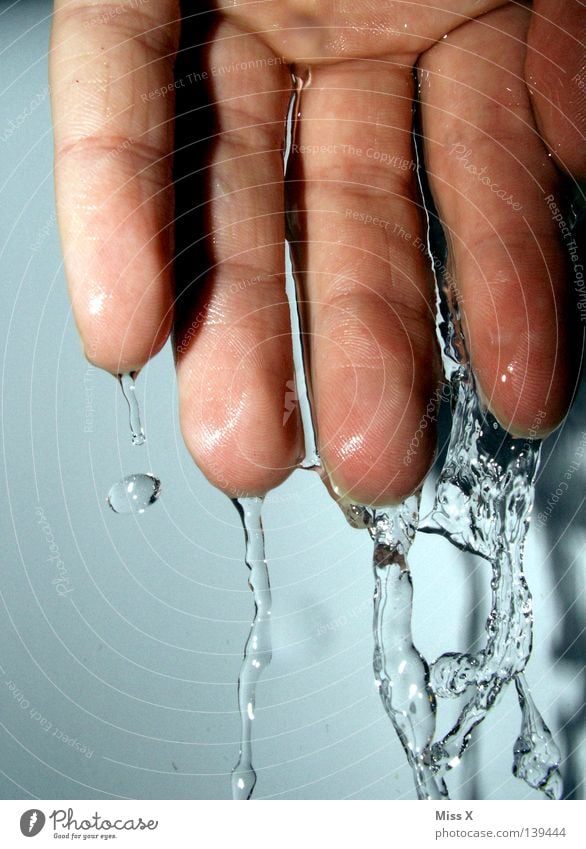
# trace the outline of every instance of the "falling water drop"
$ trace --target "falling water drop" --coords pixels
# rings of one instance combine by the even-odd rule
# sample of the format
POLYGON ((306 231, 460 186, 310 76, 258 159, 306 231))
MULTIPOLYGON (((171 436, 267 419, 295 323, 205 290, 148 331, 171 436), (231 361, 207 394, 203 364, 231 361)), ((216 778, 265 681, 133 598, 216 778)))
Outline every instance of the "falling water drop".
POLYGON ((146 508, 153 504, 158 500, 161 490, 161 483, 153 474, 131 474, 112 485, 107 497, 107 502, 114 512, 120 514, 127 514, 131 513, 142 514, 146 508))

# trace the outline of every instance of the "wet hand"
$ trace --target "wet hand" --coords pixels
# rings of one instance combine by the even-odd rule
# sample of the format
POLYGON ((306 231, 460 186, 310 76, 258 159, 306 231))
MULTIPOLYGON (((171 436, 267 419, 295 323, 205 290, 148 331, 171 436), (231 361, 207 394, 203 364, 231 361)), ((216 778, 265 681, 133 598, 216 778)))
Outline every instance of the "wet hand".
MULTIPOLYGON (((51 70, 55 130, 57 199, 67 275, 76 318, 89 359, 113 373, 138 370, 163 346, 174 324, 182 427, 189 450, 210 480, 232 495, 262 493, 284 480, 304 453, 297 409, 289 403, 293 374, 288 307, 284 291, 285 192, 282 151, 284 118, 291 98, 291 63, 311 66, 311 85, 303 92, 302 113, 287 177, 290 232, 303 291, 305 328, 319 453, 336 488, 360 501, 383 503, 400 499, 421 483, 434 452, 433 423, 441 377, 435 338, 435 300, 411 139, 414 65, 418 64, 426 170, 449 246, 447 278, 459 300, 472 363, 482 394, 503 424, 518 433, 545 433, 559 423, 568 406, 573 377, 571 315, 576 310, 566 285, 567 243, 556 219, 561 169, 583 174, 584 94, 579 35, 585 19, 578 0, 536 2, 532 11, 496 0, 444 0, 431 10, 429 3, 372 3, 355 0, 218 3, 199 81, 215 109, 216 133, 209 156, 193 168, 205 168, 208 196, 193 200, 206 205, 206 232, 194 233, 214 261, 192 273, 200 292, 187 313, 176 314, 173 280, 173 69, 181 25, 176 1, 128 0, 118 5, 59 0, 55 4, 51 70)), ((192 11, 209 27, 210 4, 196 3, 192 11)))

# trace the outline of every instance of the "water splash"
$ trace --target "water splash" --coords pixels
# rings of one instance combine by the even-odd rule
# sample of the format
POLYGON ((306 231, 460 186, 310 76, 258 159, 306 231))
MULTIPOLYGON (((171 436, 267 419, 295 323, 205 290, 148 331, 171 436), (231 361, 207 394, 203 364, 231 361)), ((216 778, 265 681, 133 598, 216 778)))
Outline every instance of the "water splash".
MULTIPOLYGON (((473 733, 495 703, 504 686, 514 679, 520 696, 524 727, 546 727, 529 695, 526 683, 519 685, 519 679, 529 659, 532 646, 532 599, 523 571, 523 553, 533 503, 534 483, 540 456, 540 440, 513 438, 479 402, 467 356, 457 310, 448 300, 442 328, 444 368, 452 386, 453 421, 446 459, 437 485, 434 506, 428 519, 419 526, 419 530, 443 535, 459 548, 481 556, 490 562, 492 599, 486 626, 486 647, 477 654, 445 653, 431 665, 431 686, 438 697, 463 696, 467 699, 456 722, 448 733, 431 747, 432 769, 440 777, 459 764, 473 733)), ((525 741, 532 739, 535 749, 527 749, 525 759, 552 756, 552 761, 543 765, 544 773, 558 776, 550 787, 551 792, 562 792, 558 771, 559 753, 545 743, 545 737, 536 732, 532 735, 521 735, 525 741)), ((531 769, 520 769, 515 773, 528 780, 531 769)))
POLYGON ((400 740, 412 770, 418 799, 439 799, 447 797, 447 790, 443 781, 438 784, 430 767, 429 749, 435 730, 436 700, 429 683, 429 670, 426 662, 413 644, 411 628, 413 604, 413 588, 406 555, 414 538, 418 516, 419 498, 414 496, 399 507, 381 511, 354 504, 347 506, 345 512, 347 521, 355 528, 367 527, 374 542, 373 565, 375 583, 373 624, 374 646, 373 664, 375 679, 383 706, 400 740))
POLYGON ((120 384, 123 395, 127 403, 129 412, 129 422, 132 438, 132 444, 136 446, 144 445, 146 438, 141 420, 139 407, 135 391, 135 384, 136 372, 130 372, 118 375, 118 379, 120 384))
POLYGON ((238 511, 244 528, 246 543, 246 564, 250 571, 249 586, 254 596, 255 612, 246 644, 238 682, 238 697, 241 725, 241 738, 239 758, 231 777, 233 800, 247 800, 251 798, 257 778, 252 762, 252 729, 255 716, 256 685, 261 675, 271 661, 272 655, 270 618, 272 602, 268 570, 265 556, 264 539, 261 516, 263 497, 235 498, 233 502, 238 511))
POLYGON ((548 728, 535 705, 523 674, 519 674, 515 679, 516 688, 522 713, 522 723, 520 732, 514 746, 513 774, 534 788, 542 791, 548 799, 559 800, 563 793, 563 783, 559 770, 561 754, 548 728))
POLYGON ((540 441, 531 439, 514 439, 479 402, 468 360, 458 313, 448 296, 439 299, 440 333, 445 373, 451 384, 453 416, 451 434, 444 466, 437 484, 433 509, 425 521, 418 524, 418 504, 411 498, 397 509, 378 511, 362 505, 342 505, 347 521, 355 528, 368 528, 375 543, 373 564, 375 573, 374 666, 383 704, 405 749, 419 799, 447 797, 445 775, 460 764, 475 728, 481 723, 508 682, 515 681, 522 713, 522 728, 514 749, 514 774, 550 798, 560 798, 563 788, 559 770, 560 754, 531 697, 523 673, 532 649, 532 599, 523 571, 523 551, 533 503, 534 483, 540 456, 540 441), (486 625, 485 649, 474 654, 450 652, 442 655, 429 668, 411 640, 412 584, 406 556, 417 530, 441 534, 457 547, 485 558, 491 564, 491 609, 486 625), (452 729, 439 740, 434 741, 436 698, 463 698, 464 704, 452 729))
POLYGON ((533 499, 533 482, 539 458, 539 442, 512 439, 479 404, 469 372, 460 368, 452 377, 455 404, 451 437, 445 464, 437 485, 435 503, 430 517, 419 530, 443 534, 458 547, 482 556, 490 561, 492 569, 492 604, 486 627, 487 638, 485 648, 476 655, 450 653, 442 655, 431 667, 431 683, 439 697, 462 695, 470 687, 472 692, 453 728, 431 748, 434 768, 440 775, 459 762, 475 726, 481 722, 504 686, 525 668, 532 648, 532 609, 531 596, 523 572, 523 550, 533 499))

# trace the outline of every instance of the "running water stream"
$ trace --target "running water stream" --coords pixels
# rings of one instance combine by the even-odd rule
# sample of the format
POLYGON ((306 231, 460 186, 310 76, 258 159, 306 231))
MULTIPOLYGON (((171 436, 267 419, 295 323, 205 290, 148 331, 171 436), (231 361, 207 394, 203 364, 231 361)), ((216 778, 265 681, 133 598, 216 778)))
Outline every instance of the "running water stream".
POLYGON ((271 593, 264 547, 264 537, 261 518, 263 499, 258 497, 234 499, 234 503, 239 513, 245 533, 246 549, 245 561, 250 572, 249 584, 254 596, 255 612, 245 649, 238 682, 238 697, 241 725, 241 741, 238 761, 232 772, 232 795, 234 800, 247 800, 251 798, 256 782, 257 776, 252 763, 252 730, 255 717, 256 685, 263 672, 270 663, 272 658, 271 635, 271 593))
MULTIPOLYGON (((239 513, 244 529, 246 544, 246 563, 250 571, 249 586, 253 593, 255 611, 244 653, 238 683, 238 698, 241 728, 239 759, 232 773, 232 795, 234 800, 247 800, 251 798, 257 778, 252 761, 252 734, 256 696, 256 683, 271 660, 272 653, 270 628, 271 596, 268 569, 265 557, 261 514, 263 498, 243 498, 233 500, 239 513)), ((302 468, 317 469, 320 462, 317 451, 306 377, 296 281, 292 273, 288 275, 287 293, 292 331, 295 374, 293 393, 298 400, 302 422, 306 455, 301 464, 302 468)), ((301 115, 301 98, 303 89, 311 83, 310 69, 304 68, 292 74, 292 94, 285 126, 285 147, 283 155, 283 171, 286 180, 291 152, 301 115)), ((292 250, 287 240, 287 268, 292 271, 292 250)))
MULTIPOLYGON (((539 440, 513 438, 478 401, 456 305, 438 286, 438 325, 445 376, 451 388, 452 428, 446 459, 437 484, 433 509, 422 523, 419 519, 419 496, 413 496, 398 507, 381 509, 345 502, 340 505, 351 527, 368 530, 374 542, 373 563, 374 581, 373 668, 382 703, 403 746, 419 799, 449 798, 444 776, 459 765, 475 728, 481 723, 507 684, 514 680, 522 714, 520 734, 514 746, 513 773, 550 798, 561 798, 563 786, 559 771, 560 753, 531 696, 523 674, 532 648, 532 599, 523 571, 523 552, 531 511, 540 451, 539 440), (447 652, 430 664, 419 653, 412 640, 413 584, 407 556, 417 531, 441 534, 457 547, 485 558, 491 565, 492 604, 486 627, 485 649, 475 654, 447 652), (456 723, 440 740, 435 739, 437 699, 460 698, 463 703, 456 723)), ((256 681, 271 660, 270 627, 271 598, 261 519, 262 498, 236 499, 246 535, 246 557, 255 604, 255 614, 245 651, 238 685, 242 734, 239 760, 232 774, 233 798, 250 799, 256 782, 251 753, 256 681)), ((289 291, 295 351, 297 388, 301 390, 301 410, 308 453, 304 467, 318 465, 304 365, 296 287, 289 291)), ((293 95, 287 121, 285 171, 301 114, 301 94, 310 82, 309 71, 293 76, 293 95)), ((288 217, 288 233, 294 231, 293 211, 288 217)))
POLYGON ((375 511, 360 505, 342 505, 347 519, 353 527, 368 527, 375 544, 374 666, 384 706, 400 738, 413 771, 418 798, 431 799, 447 795, 444 775, 459 765, 475 728, 481 723, 505 686, 515 680, 522 715, 521 731, 514 747, 513 773, 552 799, 561 798, 563 787, 559 771, 560 753, 531 697, 523 673, 530 656, 532 644, 532 599, 523 571, 523 552, 533 501, 535 475, 539 464, 540 444, 538 440, 512 438, 480 404, 468 362, 456 307, 443 296, 439 304, 445 315, 440 327, 443 343, 444 368, 451 385, 453 416, 451 434, 445 463, 437 484, 433 509, 425 522, 419 522, 413 497, 399 508, 375 511), (429 666, 413 646, 411 634, 412 606, 411 578, 405 557, 417 530, 444 535, 456 547, 483 557, 491 563, 492 604, 486 627, 485 649, 475 654, 445 653, 429 666), (436 698, 463 698, 463 705, 454 726, 439 740, 434 740, 436 698), (407 665, 402 655, 406 650, 415 662, 407 665), (417 700, 403 698, 405 691, 417 700))
POLYGON ((373 664, 375 679, 383 706, 400 740, 412 771, 418 799, 438 799, 448 796, 443 780, 437 782, 429 763, 428 754, 435 730, 436 698, 430 686, 428 665, 413 643, 412 636, 413 586, 407 559, 407 555, 415 536, 419 510, 419 496, 413 496, 398 507, 383 511, 352 504, 345 508, 346 519, 353 528, 367 528, 374 542, 373 569, 375 582, 373 627, 374 647, 373 664))

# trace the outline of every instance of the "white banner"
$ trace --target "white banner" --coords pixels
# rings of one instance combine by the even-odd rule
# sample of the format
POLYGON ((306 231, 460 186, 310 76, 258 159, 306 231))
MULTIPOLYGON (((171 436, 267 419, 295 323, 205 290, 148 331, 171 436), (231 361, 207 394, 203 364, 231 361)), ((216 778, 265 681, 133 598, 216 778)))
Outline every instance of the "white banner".
POLYGON ((176 849, 233 845, 234 849, 299 849, 299 845, 312 849, 322 842, 329 847, 403 846, 411 849, 415 847, 498 846, 517 844, 538 847, 563 847, 573 849, 584 846, 584 802, 495 801, 438 803, 381 801, 259 801, 245 804, 223 801, 191 801, 157 800, 129 801, 11 801, 0 801, 0 845, 6 847, 84 844, 102 846, 176 849))

